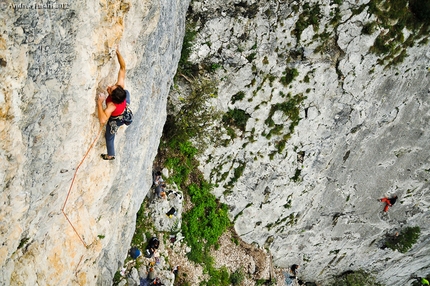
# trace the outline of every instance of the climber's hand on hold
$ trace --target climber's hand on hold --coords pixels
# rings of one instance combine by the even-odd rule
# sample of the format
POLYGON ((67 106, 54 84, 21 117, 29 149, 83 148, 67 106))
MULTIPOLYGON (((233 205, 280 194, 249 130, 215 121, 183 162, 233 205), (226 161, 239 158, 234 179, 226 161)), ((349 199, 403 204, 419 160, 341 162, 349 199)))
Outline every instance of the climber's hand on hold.
POLYGON ((106 95, 102 93, 99 93, 98 96, 97 101, 98 99, 98 103, 102 104, 105 100, 106 99, 106 95))

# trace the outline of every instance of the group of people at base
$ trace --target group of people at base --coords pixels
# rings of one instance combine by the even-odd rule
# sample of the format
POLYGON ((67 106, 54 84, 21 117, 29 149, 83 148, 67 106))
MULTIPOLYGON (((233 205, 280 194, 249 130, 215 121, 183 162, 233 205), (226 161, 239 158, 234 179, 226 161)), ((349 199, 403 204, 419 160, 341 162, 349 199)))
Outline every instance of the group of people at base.
MULTIPOLYGON (((160 264, 160 257, 158 253, 158 250, 160 243, 159 239, 155 236, 152 236, 148 241, 148 242, 143 253, 136 247, 132 247, 129 252, 130 257, 135 260, 142 256, 149 260, 149 264, 147 267, 147 275, 144 277, 140 277, 140 286, 160 285, 164 285, 160 279, 157 274, 157 265, 160 264)), ((166 199, 171 193, 178 197, 182 198, 182 196, 179 192, 167 191, 165 190, 166 184, 163 179, 161 171, 153 171, 153 184, 151 190, 152 200, 161 199, 166 199)), ((176 210, 173 206, 165 215, 170 218, 175 215, 178 215, 176 210)), ((171 270, 175 277, 177 276, 180 268, 179 266, 174 266, 171 270)))
MULTIPOLYGON (((164 285, 160 278, 157 274, 157 266, 160 262, 158 253, 157 253, 160 243, 159 239, 153 235, 149 240, 143 254, 142 254, 138 248, 134 247, 130 248, 129 254, 131 258, 135 260, 142 256, 150 260, 147 266, 147 273, 145 277, 140 277, 139 285, 142 286, 160 285, 164 285)), ((171 271, 174 275, 176 277, 178 273, 180 268, 179 266, 174 266, 176 267, 171 268, 171 271)))
POLYGON ((150 267, 148 272, 148 276, 145 278, 140 278, 140 286, 144 286, 159 285, 165 285, 161 282, 160 278, 156 277, 156 272, 154 268, 152 267, 150 267))

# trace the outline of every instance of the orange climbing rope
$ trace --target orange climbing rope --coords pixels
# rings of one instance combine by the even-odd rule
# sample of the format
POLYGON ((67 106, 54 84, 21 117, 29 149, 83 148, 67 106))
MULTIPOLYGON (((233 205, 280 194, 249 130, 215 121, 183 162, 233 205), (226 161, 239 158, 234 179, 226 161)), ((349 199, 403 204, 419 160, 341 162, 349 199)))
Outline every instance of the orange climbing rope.
POLYGON ((61 210, 66 219, 69 223, 80 240, 85 247, 88 248, 88 246, 84 241, 68 217, 64 210, 65 210, 66 205, 73 186, 78 171, 80 167, 85 160, 90 151, 93 147, 99 138, 100 135, 103 129, 103 125, 101 125, 98 133, 96 137, 92 143, 82 159, 76 168, 74 175, 72 180, 63 206, 61 210))

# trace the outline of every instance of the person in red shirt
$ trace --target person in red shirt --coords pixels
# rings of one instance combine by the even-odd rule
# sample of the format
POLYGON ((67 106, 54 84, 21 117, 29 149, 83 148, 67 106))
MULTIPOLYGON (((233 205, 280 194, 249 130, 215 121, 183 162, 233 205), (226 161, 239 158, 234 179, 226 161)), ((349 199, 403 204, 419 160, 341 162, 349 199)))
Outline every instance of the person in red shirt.
POLYGON ((124 89, 124 83, 125 79, 126 67, 124 60, 117 47, 116 52, 117 58, 120 65, 117 82, 113 85, 107 87, 108 96, 107 97, 101 92, 98 97, 97 104, 99 122, 103 124, 107 123, 105 135, 107 150, 107 154, 101 154, 101 157, 105 160, 111 160, 115 159, 115 154, 114 141, 116 132, 119 126, 124 124, 119 117, 122 115, 126 107, 126 105, 130 103, 130 95, 128 91, 124 89), (103 102, 106 101, 106 108, 103 110, 103 102))
POLYGON ((384 208, 384 212, 387 212, 390 206, 394 205, 397 199, 397 195, 393 196, 395 197, 389 198, 385 197, 379 200, 382 202, 386 203, 385 207, 384 208))

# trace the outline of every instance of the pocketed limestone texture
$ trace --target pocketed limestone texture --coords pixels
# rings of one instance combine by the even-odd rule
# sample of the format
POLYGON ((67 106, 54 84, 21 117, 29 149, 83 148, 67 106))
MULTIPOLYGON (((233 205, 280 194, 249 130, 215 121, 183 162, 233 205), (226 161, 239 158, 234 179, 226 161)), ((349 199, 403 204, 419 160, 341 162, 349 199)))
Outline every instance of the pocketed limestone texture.
MULTIPOLYGON (((410 275, 426 276, 429 272, 429 189, 430 159, 428 150, 430 139, 430 73, 429 26, 423 23, 395 30, 412 11, 407 7, 395 16, 392 1, 202 1, 192 1, 190 20, 196 21, 198 30, 190 59, 191 63, 218 68, 207 73, 218 83, 218 98, 212 102, 215 108, 226 113, 236 109, 249 115, 245 129, 230 125, 218 142, 213 141, 200 160, 206 178, 216 185, 214 192, 228 206, 237 232, 246 242, 270 249, 275 265, 284 267, 300 263, 300 277, 307 281, 315 281, 329 286, 332 278, 346 271, 364 270, 376 274, 379 281, 389 285, 408 285, 410 275), (420 226, 421 234, 416 244, 405 254, 382 247, 385 238, 408 226, 420 226), (377 199, 397 193, 399 200, 387 213, 383 213, 384 204, 377 199)), ((213 124, 215 130, 224 123, 213 124)))

